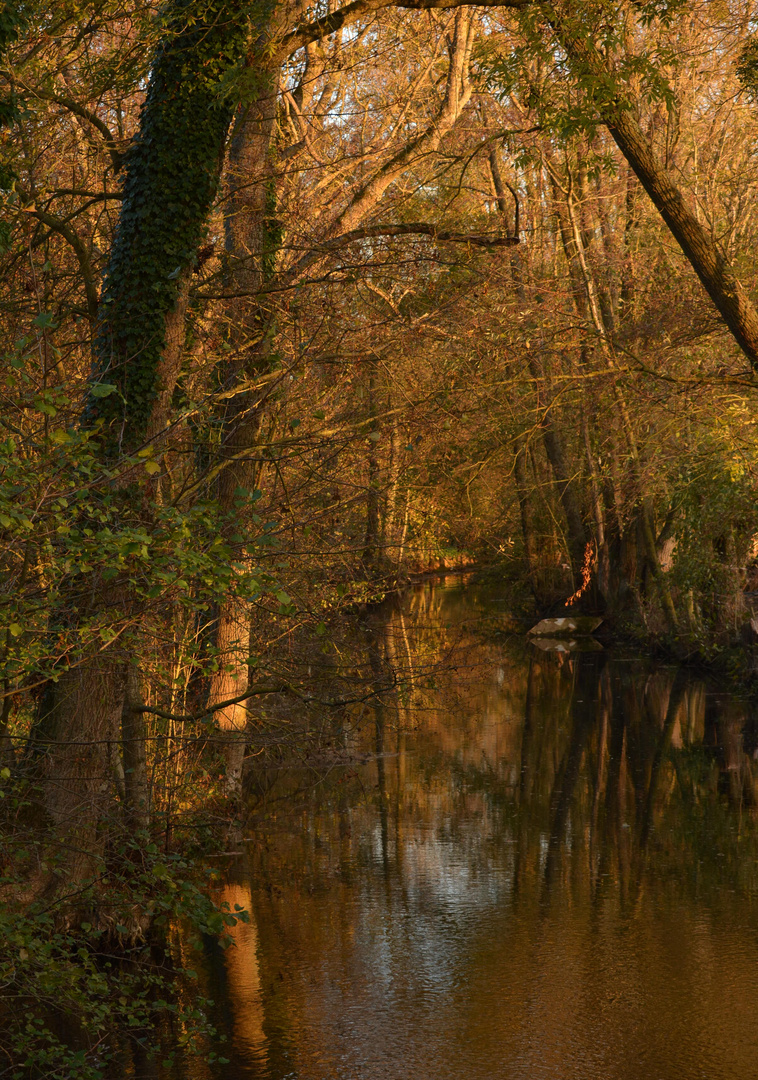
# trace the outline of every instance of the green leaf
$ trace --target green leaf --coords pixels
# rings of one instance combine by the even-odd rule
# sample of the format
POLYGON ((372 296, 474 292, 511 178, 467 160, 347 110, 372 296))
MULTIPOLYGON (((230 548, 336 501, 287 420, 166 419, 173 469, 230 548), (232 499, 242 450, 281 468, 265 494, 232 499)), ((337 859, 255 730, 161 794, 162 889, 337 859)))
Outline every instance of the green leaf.
POLYGON ((114 384, 104 383, 98 383, 91 387, 90 392, 91 396, 98 398, 103 398, 108 396, 117 390, 117 388, 114 384))

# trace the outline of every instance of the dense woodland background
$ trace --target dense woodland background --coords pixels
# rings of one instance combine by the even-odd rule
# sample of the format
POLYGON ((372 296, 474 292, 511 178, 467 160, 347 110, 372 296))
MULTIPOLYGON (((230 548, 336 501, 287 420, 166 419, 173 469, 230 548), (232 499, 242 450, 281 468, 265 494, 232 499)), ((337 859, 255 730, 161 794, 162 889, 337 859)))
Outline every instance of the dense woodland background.
POLYGON ((617 629, 644 635, 681 655, 717 656, 749 642, 757 521, 755 432, 757 179, 758 10, 747 0, 512 0, 463 6, 452 0, 354 0, 345 6, 232 0, 170 0, 164 5, 28 1, 0 10, 1 386, 0 593, 5 892, 70 928, 105 911, 102 880, 121 866, 129 913, 112 917, 108 932, 137 937, 157 915, 150 847, 163 858, 198 804, 238 798, 245 749, 304 738, 320 713, 363 692, 341 669, 340 614, 371 603, 420 570, 478 563, 509 577, 521 612, 600 611, 617 629), (294 712, 303 720, 297 732, 281 726, 294 712))

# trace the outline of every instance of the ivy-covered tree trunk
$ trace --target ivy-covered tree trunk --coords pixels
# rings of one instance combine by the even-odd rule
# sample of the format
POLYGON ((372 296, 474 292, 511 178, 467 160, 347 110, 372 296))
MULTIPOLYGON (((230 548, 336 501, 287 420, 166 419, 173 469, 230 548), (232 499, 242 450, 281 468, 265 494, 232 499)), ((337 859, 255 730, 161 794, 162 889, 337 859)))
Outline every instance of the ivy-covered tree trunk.
POLYGON ((166 17, 166 36, 157 53, 142 114, 139 134, 127 155, 122 210, 104 282, 95 345, 98 378, 87 408, 87 420, 105 424, 109 451, 133 450, 146 435, 157 403, 164 405, 178 374, 177 337, 181 338, 175 316, 183 315, 184 287, 205 234, 207 219, 217 191, 232 109, 231 99, 222 89, 223 81, 244 56, 245 22, 241 4, 220 1, 174 0, 166 17), (103 394, 103 385, 115 387, 115 392, 103 394))
MULTIPOLYGON (((94 374, 83 423, 100 435, 103 460, 116 465, 121 455, 133 454, 148 438, 156 440, 170 419, 170 402, 181 364, 187 287, 219 181, 233 104, 223 86, 244 52, 246 25, 243 5, 218 0, 175 0, 164 12, 165 33, 153 63, 138 135, 127 155, 122 210, 105 277, 96 328, 94 374)), ((78 856, 70 868, 78 874, 95 859, 103 836, 92 833, 112 808, 111 747, 120 741, 119 720, 126 715, 129 777, 128 788, 142 805, 146 788, 144 752, 137 746, 133 710, 123 708, 128 648, 113 646, 96 656, 80 655, 54 686, 40 728, 45 737, 43 779, 45 808, 52 824, 64 823, 68 834, 85 836, 89 862, 78 856)), ((63 614, 75 626, 82 617, 132 609, 127 586, 112 586, 93 572, 87 612, 73 608, 63 614)), ((127 517, 151 509, 138 493, 128 494, 134 473, 127 467, 122 481, 113 481, 127 517)), ((146 824, 146 805, 127 807, 127 819, 146 824)), ((133 609, 131 622, 138 632, 139 612, 133 609)))

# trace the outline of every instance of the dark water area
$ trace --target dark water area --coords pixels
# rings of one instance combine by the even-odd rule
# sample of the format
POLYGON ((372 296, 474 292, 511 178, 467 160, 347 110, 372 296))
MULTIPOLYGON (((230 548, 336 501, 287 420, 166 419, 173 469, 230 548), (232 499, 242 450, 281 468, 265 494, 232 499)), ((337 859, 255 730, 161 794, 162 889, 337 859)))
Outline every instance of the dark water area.
POLYGON ((331 717, 345 756, 320 768, 253 766, 251 801, 253 821, 218 899, 250 909, 251 921, 233 930, 234 944, 224 952, 209 941, 197 967, 201 992, 215 1000, 214 1021, 227 1042, 214 1048, 229 1064, 184 1059, 183 1075, 196 1080, 636 1080, 741 1080, 758 1075, 758 866, 756 726, 750 703, 694 672, 604 649, 571 652, 543 650, 516 635, 492 634, 507 611, 507 597, 450 579, 412 589, 400 605, 373 614, 357 636, 355 663, 386 690, 331 717))

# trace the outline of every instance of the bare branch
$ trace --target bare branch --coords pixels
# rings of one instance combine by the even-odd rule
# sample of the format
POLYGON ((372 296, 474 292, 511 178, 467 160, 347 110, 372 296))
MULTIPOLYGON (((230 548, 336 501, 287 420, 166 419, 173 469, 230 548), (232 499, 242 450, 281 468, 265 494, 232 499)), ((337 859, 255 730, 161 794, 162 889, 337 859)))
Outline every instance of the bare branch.
MULTIPOLYGON (((115 171, 119 172, 123 164, 123 154, 119 151, 117 141, 107 124, 96 114, 68 96, 56 94, 52 92, 18 83, 24 91, 41 100, 48 101, 61 106, 80 118, 85 120, 101 134, 115 171)), ((8 72, 0 72, 11 83, 18 81, 8 72)))
POLYGON ((48 228, 64 237, 76 254, 79 263, 87 300, 87 310, 90 321, 95 322, 99 301, 98 293, 89 252, 86 245, 74 230, 63 220, 42 210, 33 209, 27 212, 48 228))
POLYGON ((175 714, 151 706, 143 705, 134 707, 132 711, 145 714, 146 713, 176 722, 187 723, 195 722, 206 718, 221 710, 232 705, 239 704, 253 697, 279 693, 291 692, 296 694, 295 690, 289 684, 282 683, 266 686, 261 686, 249 689, 243 694, 223 701, 195 714, 175 714))
POLYGON ((125 197, 122 191, 111 191, 95 192, 84 189, 76 188, 63 188, 53 190, 47 193, 49 199, 66 196, 77 196, 87 198, 92 202, 114 200, 121 200, 125 197))

